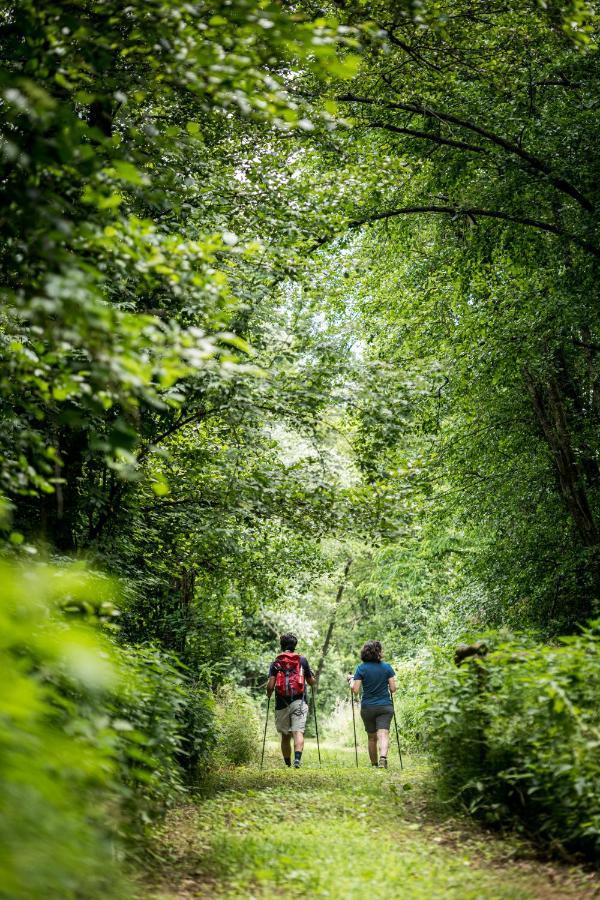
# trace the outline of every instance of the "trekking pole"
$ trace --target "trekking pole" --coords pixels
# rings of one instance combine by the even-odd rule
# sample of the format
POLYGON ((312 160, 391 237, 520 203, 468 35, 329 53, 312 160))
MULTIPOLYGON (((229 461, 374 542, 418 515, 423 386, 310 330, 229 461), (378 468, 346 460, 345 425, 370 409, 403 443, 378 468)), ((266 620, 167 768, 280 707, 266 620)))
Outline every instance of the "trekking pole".
POLYGON ((264 758, 266 738, 267 732, 269 712, 270 702, 270 697, 269 695, 265 721, 265 725, 264 732, 262 750, 260 768, 262 772, 264 758))
POLYGON ((351 687, 350 689, 351 695, 352 713, 353 725, 354 739, 355 753, 356 767, 358 768, 359 763, 358 762, 357 742, 356 731, 355 715, 354 698, 354 694, 351 687))
POLYGON ((317 721, 316 706, 314 686, 311 686, 312 694, 313 706, 313 710, 315 726, 317 745, 318 753, 319 765, 321 768, 321 760, 319 740, 318 726, 317 721))
POLYGON ((403 764, 402 755, 400 747, 399 735, 394 702, 393 695, 390 691, 390 697, 393 709, 393 716, 394 722, 397 741, 400 763, 400 768, 403 769, 403 764))

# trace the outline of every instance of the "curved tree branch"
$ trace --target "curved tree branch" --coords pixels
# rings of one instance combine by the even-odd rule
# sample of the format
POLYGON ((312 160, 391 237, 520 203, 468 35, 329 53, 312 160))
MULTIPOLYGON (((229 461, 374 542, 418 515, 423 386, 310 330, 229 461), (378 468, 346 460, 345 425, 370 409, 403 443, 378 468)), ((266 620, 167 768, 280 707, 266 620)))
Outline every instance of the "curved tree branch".
MULTIPOLYGON (((122 481, 118 483, 113 482, 109 496, 95 523, 90 523, 88 534, 88 541, 96 540, 102 533, 114 515, 120 510, 122 501, 132 482, 122 481)), ((164 431, 153 439, 149 441, 140 448, 136 459, 137 463, 141 462, 155 446, 193 422, 199 422, 220 411, 221 407, 214 407, 209 410, 205 407, 201 407, 187 417, 181 416, 164 431)))
POLYGON ((575 199, 580 206, 588 212, 594 212, 594 207, 590 200, 586 197, 572 184, 566 179, 553 173, 549 164, 527 151, 517 143, 512 142, 477 124, 449 113, 431 108, 421 102, 403 102, 383 101, 348 93, 336 96, 337 102, 348 102, 379 106, 392 110, 410 112, 458 126, 479 135, 512 155, 516 156, 522 160, 534 171, 542 174, 555 189, 575 199))
POLYGON ((409 128, 405 128, 382 122, 369 122, 367 127, 385 130, 396 133, 427 140, 434 143, 472 152, 485 153, 489 153, 484 147, 462 141, 444 137, 431 133, 409 128))
POLYGON ((585 250, 596 258, 600 260, 600 248, 590 242, 568 232, 558 226, 551 223, 522 216, 514 215, 500 211, 484 209, 476 207, 464 207, 428 205, 404 207, 379 213, 374 213, 363 218, 350 221, 347 226, 354 229, 373 222, 385 220, 401 215, 414 214, 444 214, 454 216, 465 215, 474 220, 478 217, 486 217, 521 225, 550 233, 563 238, 585 250))

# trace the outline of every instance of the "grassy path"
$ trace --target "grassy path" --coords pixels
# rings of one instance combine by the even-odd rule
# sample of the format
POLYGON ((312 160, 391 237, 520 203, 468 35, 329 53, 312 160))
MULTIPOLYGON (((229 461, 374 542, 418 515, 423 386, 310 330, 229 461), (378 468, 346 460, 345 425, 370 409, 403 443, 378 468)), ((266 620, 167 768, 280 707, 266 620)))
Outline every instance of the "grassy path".
POLYGON ((489 836, 463 820, 438 817, 431 811, 423 784, 423 767, 408 759, 403 773, 396 766, 387 772, 364 767, 355 770, 353 754, 335 748, 323 751, 323 768, 319 770, 311 750, 306 753, 306 763, 300 771, 283 769, 273 747, 263 774, 253 767, 225 771, 217 775, 211 793, 196 805, 183 807, 171 816, 158 843, 166 861, 154 883, 141 892, 145 898, 172 900, 197 897, 262 898, 324 897, 351 900, 371 896, 409 900, 456 898, 463 900, 505 900, 521 898, 600 897, 598 879, 578 869, 544 864, 523 856, 524 847, 489 836))

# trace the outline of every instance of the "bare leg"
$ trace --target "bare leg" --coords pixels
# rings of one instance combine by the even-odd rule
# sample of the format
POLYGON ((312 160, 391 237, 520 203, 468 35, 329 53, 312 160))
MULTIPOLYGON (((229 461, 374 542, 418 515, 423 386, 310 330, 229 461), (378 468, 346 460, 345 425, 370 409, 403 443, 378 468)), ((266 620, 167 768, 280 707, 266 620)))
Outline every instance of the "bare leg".
POLYGON ((377 746, 377 731, 372 734, 368 734, 368 747, 369 755, 371 763, 375 765, 378 763, 377 746))
POLYGON ((281 733, 281 748, 282 754, 284 758, 289 760, 291 756, 291 735, 281 733))
POLYGON ((300 731, 293 731, 294 749, 296 751, 303 751, 304 745, 304 733, 300 731))
POLYGON ((378 729, 377 736, 379 743, 380 755, 387 758, 389 747, 389 731, 385 729, 378 729))

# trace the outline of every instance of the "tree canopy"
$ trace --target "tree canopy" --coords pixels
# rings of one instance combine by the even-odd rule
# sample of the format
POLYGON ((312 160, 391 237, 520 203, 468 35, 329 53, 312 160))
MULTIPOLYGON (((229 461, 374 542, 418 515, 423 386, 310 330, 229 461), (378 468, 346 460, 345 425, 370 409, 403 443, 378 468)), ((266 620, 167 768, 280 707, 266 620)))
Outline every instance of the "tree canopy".
MULTIPOLYGON (((538 642, 581 631, 600 609, 600 325, 597 287, 600 258, 597 12, 586 0, 508 2, 355 0, 130 0, 7 0, 0 14, 1 106, 0 518, 6 591, 7 670, 30 704, 36 739, 43 743, 47 720, 90 741, 90 769, 72 757, 74 783, 121 784, 118 802, 145 823, 183 792, 186 776, 210 756, 214 692, 232 680, 256 695, 280 630, 300 630, 317 668, 323 702, 332 709, 360 640, 385 634, 391 654, 414 660, 427 647, 491 628, 526 628, 538 642), (30 577, 41 602, 22 607, 36 637, 23 670, 15 671, 24 638, 18 610, 30 577), (109 660, 94 682, 71 661, 79 654, 109 660)), ((91 852, 88 884, 99 884, 101 865, 91 852)), ((50 785, 40 767, 39 796, 50 798, 50 785)))

